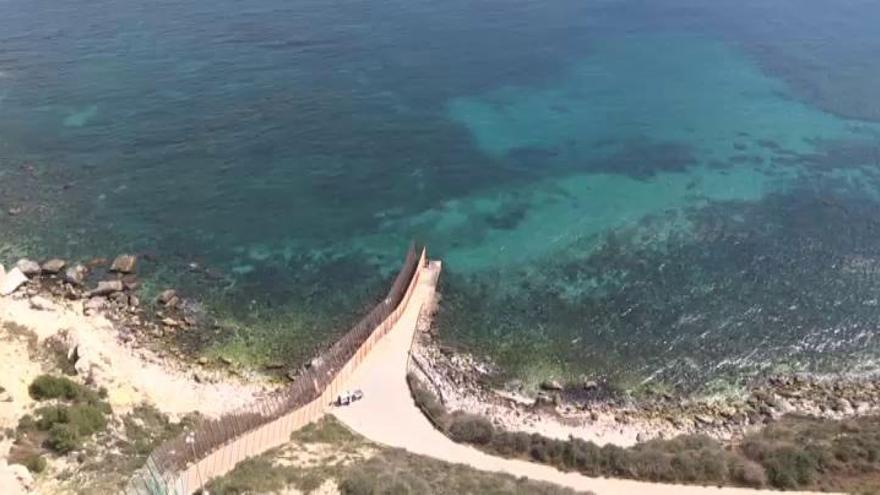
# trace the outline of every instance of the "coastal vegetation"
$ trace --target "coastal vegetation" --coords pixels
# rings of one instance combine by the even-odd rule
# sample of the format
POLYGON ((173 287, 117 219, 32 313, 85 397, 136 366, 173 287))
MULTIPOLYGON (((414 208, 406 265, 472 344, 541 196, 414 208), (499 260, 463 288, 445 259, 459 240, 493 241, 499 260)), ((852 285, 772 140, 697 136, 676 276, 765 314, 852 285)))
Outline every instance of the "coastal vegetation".
POLYGON ((9 462, 23 465, 34 474, 42 473, 51 467, 55 469, 65 464, 53 465, 53 460, 67 456, 76 462, 74 471, 67 474, 67 480, 71 485, 93 493, 114 492, 122 488, 130 475, 143 464, 146 458, 156 446, 200 420, 197 412, 174 422, 153 406, 144 404, 138 405, 124 415, 116 415, 106 400, 106 389, 98 389, 79 383, 68 377, 42 373, 28 385, 28 393, 37 402, 32 414, 26 414, 19 419, 17 427, 5 433, 13 442, 9 457, 9 462))
POLYGON ((872 492, 880 488, 880 416, 867 416, 844 420, 819 419, 800 416, 787 416, 736 442, 721 442, 701 435, 681 435, 668 440, 656 439, 625 448, 613 445, 602 446, 575 438, 561 440, 528 433, 507 431, 495 426, 486 417, 447 411, 434 394, 412 374, 408 379, 415 402, 435 426, 457 442, 470 444, 491 454, 549 464, 565 471, 575 471, 591 476, 620 477, 646 481, 698 484, 858 492, 872 492))
POLYGON ((25 465, 32 473, 42 473, 47 467, 46 453, 62 455, 82 449, 87 441, 107 428, 109 416, 112 412, 110 405, 104 401, 105 392, 94 390, 74 382, 68 378, 49 375, 40 375, 29 385, 29 394, 41 404, 33 413, 20 417, 16 430, 10 433, 15 442, 9 456, 10 462, 25 465))
POLYGON ((290 486, 304 493, 312 493, 325 483, 334 483, 343 495, 419 494, 457 495, 467 493, 505 495, 576 495, 576 491, 502 474, 484 472, 462 465, 457 465, 409 453, 399 449, 380 447, 353 433, 332 417, 327 417, 316 423, 312 424, 293 434, 289 444, 243 462, 227 475, 211 481, 206 488, 212 494, 230 495, 279 492, 290 486))
POLYGON ((56 377, 49 375, 40 375, 29 385, 29 393, 36 400, 42 402, 53 401, 36 409, 35 413, 36 417, 29 415, 22 417, 18 425, 18 442, 25 443, 29 438, 34 445, 44 447, 58 454, 65 454, 81 448, 86 440, 107 427, 107 416, 113 412, 110 405, 103 400, 105 394, 80 385, 65 377, 56 377))

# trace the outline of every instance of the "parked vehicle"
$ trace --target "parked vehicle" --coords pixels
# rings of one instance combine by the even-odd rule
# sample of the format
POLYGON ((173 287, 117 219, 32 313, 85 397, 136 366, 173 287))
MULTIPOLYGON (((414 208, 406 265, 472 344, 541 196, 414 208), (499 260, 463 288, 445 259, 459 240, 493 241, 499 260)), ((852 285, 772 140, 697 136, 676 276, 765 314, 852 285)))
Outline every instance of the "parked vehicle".
POLYGON ((360 390, 356 390, 352 391, 348 391, 344 392, 338 396, 334 402, 334 405, 339 406, 345 406, 349 405, 353 402, 357 401, 363 398, 364 393, 360 390))

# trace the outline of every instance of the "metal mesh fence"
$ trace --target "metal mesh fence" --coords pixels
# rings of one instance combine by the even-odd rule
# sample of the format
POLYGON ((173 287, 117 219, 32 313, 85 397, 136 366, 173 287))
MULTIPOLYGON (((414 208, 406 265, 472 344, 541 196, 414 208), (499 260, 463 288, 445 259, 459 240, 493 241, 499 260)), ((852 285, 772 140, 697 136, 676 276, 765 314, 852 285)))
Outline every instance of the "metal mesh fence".
POLYGON ((216 463, 229 466, 262 451, 268 436, 289 433, 290 427, 278 426, 276 431, 269 431, 284 417, 289 426, 303 421, 297 414, 304 418, 315 417, 312 408, 324 406, 316 401, 329 391, 333 381, 352 360, 371 337, 377 338, 391 328, 390 316, 399 314, 401 304, 408 295, 420 264, 424 259, 424 250, 417 250, 413 243, 409 248, 402 268, 395 279, 386 297, 332 346, 312 361, 312 365, 289 385, 252 404, 214 419, 205 421, 191 431, 185 432, 157 447, 151 454, 144 465, 130 481, 125 493, 132 495, 187 495, 206 482, 201 472, 196 468, 194 484, 181 474, 194 464, 198 464, 210 456, 217 456, 216 463), (223 447, 234 443, 236 447, 235 452, 224 452, 223 447))

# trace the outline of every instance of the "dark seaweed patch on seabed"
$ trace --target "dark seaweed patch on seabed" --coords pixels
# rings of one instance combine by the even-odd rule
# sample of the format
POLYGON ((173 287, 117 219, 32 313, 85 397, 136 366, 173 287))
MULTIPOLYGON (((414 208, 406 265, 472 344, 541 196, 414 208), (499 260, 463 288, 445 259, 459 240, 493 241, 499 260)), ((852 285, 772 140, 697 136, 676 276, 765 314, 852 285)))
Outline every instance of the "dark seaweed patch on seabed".
POLYGON ((813 370, 833 370, 844 361, 877 353, 866 336, 870 335, 880 314, 870 295, 880 293, 880 222, 880 202, 852 193, 820 193, 800 188, 796 192, 774 195, 758 202, 717 202, 687 214, 695 230, 646 245, 634 232, 622 231, 607 237, 603 247, 585 258, 558 259, 520 275, 529 278, 528 290, 512 290, 511 278, 456 279, 438 319, 444 339, 463 341, 497 357, 515 371, 521 360, 527 364, 540 358, 558 362, 573 373, 607 376, 614 381, 651 376, 684 391, 696 391, 713 378, 731 378, 786 362, 801 363, 813 370), (456 309, 469 308, 458 316, 456 309))
POLYGON ((638 179, 650 178, 659 172, 680 172, 697 163, 693 147, 687 144, 679 142, 658 142, 645 138, 639 138, 618 142, 616 151, 604 157, 586 161, 584 168, 591 172, 599 172, 612 173, 629 176, 638 179))

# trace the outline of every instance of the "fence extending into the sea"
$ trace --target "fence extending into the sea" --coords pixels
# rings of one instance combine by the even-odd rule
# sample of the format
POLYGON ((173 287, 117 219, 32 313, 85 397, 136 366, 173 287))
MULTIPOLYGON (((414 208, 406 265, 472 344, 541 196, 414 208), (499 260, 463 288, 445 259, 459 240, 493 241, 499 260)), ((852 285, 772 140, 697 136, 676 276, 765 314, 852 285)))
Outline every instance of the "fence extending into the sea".
POLYGON ((426 261, 426 251, 411 245, 404 263, 385 299, 325 352, 312 362, 312 366, 288 386, 275 392, 251 405, 204 422, 191 431, 186 431, 156 448, 129 482, 126 491, 126 495, 189 495, 199 490, 210 480, 231 471, 238 463, 287 442, 292 432, 320 418, 332 401, 341 391, 347 380, 376 344, 394 325, 405 310, 426 261))

